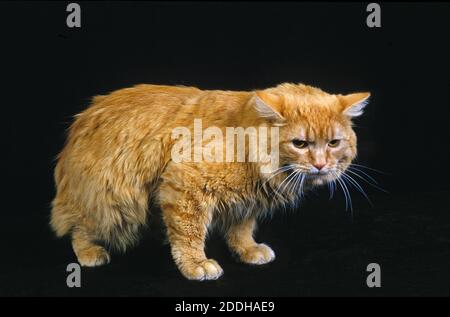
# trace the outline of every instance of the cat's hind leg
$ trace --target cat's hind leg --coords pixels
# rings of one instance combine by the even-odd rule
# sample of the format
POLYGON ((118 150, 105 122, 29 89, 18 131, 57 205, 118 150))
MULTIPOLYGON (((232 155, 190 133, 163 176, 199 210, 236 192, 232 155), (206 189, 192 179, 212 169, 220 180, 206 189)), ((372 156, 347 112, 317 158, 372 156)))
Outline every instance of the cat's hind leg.
POLYGON ((235 252, 239 256, 241 261, 246 263, 259 265, 269 263, 275 259, 275 252, 267 245, 262 243, 260 244, 256 243, 253 237, 253 233, 256 226, 256 219, 252 217, 245 219, 241 222, 231 225, 226 234, 227 243, 231 250, 235 252))
POLYGON ((72 246, 80 264, 89 267, 98 266, 109 263, 110 257, 107 251, 101 246, 96 243, 96 238, 94 234, 92 234, 82 222, 82 212, 79 211, 81 207, 68 203, 65 190, 57 193, 57 195, 53 202, 53 205, 50 224, 58 237, 61 237, 67 234, 71 234, 72 242, 72 246))
POLYGON ((110 263, 110 256, 104 247, 96 243, 93 235, 88 233, 84 227, 77 226, 73 229, 72 234, 72 246, 75 253, 81 266, 92 267, 99 266, 110 263))

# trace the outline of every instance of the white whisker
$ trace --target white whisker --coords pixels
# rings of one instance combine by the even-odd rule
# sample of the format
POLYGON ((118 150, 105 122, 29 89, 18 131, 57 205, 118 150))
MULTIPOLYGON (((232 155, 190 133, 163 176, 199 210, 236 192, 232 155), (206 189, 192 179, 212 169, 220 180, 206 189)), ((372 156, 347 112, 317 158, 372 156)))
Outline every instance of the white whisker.
POLYGON ((281 189, 281 192, 285 192, 283 191, 288 187, 292 180, 293 178, 294 180, 295 176, 298 172, 298 170, 297 170, 293 172, 283 180, 277 188, 277 189, 281 189), (282 188, 280 187, 287 181, 288 181, 282 188))
MULTIPOLYGON (((347 169, 347 172, 351 173, 357 177, 363 180, 368 184, 377 189, 386 193, 388 192, 384 189, 375 184, 374 184, 362 176, 357 173, 357 172, 353 170, 347 169)), ((365 174, 368 176, 366 173, 365 174)), ((362 172, 361 170, 360 172, 362 172)))
POLYGON ((335 180, 337 180, 341 187, 344 193, 345 198, 346 202, 346 210, 350 209, 350 211, 352 214, 353 217, 353 211, 352 202, 351 198, 350 193, 345 183, 345 179, 343 178, 338 178, 335 180))
POLYGON ((349 175, 344 172, 343 174, 342 172, 342 177, 346 178, 348 180, 349 184, 353 185, 367 200, 372 207, 373 205, 371 201, 363 189, 355 179, 354 179, 349 175))
POLYGON ((364 171, 352 166, 350 166, 346 169, 349 171, 352 171, 359 172, 363 174, 365 176, 370 180, 376 184, 378 184, 378 182, 371 176, 364 171))
POLYGON ((368 169, 369 170, 382 174, 385 174, 386 176, 387 173, 380 170, 375 169, 370 167, 368 167, 364 165, 353 163, 349 164, 352 166, 355 166, 368 169))

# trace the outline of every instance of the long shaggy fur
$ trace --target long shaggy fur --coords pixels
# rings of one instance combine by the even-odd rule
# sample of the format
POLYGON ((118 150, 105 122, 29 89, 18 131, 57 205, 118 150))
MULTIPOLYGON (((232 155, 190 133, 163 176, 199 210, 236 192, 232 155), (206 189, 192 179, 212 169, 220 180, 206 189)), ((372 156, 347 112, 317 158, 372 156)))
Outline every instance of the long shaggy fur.
MULTIPOLYGON (((221 269, 215 261, 206 259, 203 250, 205 235, 213 223, 220 224, 228 238, 230 248, 239 254, 244 262, 259 264, 273 259, 274 254, 268 246, 256 244, 252 237, 256 219, 281 206, 297 201, 299 197, 299 179, 282 190, 278 187, 289 174, 288 170, 276 175, 261 174, 260 163, 250 162, 219 163, 191 162, 174 163, 170 157, 174 141, 170 136, 175 127, 192 127, 194 118, 202 118, 203 130, 209 126, 217 126, 225 132, 225 127, 280 127, 280 163, 284 165, 293 163, 304 167, 314 160, 314 154, 302 154, 292 147, 291 140, 301 134, 306 138, 328 139, 338 130, 345 140, 339 152, 328 153, 327 159, 345 168, 356 155, 356 137, 351 127, 350 113, 359 114, 362 110, 361 106, 353 111, 348 108, 361 100, 365 100, 367 95, 333 95, 316 88, 300 84, 283 84, 274 88, 258 91, 206 91, 191 87, 141 85, 116 91, 108 95, 93 98, 91 106, 77 116, 70 128, 65 146, 58 157, 55 173, 57 193, 52 204, 51 225, 58 236, 72 234, 74 250, 81 264, 91 266, 100 265, 109 261, 109 255, 102 244, 124 251, 137 241, 139 229, 146 224, 149 199, 154 198, 161 208, 175 262, 186 277, 193 279, 210 279, 220 277, 221 269)), ((319 184, 303 179, 301 190, 319 184)))

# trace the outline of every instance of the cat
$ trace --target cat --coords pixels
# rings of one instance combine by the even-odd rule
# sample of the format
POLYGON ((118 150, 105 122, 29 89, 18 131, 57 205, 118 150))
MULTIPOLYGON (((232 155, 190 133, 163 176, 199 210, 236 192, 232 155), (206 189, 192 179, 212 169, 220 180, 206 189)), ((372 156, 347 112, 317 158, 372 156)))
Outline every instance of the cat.
POLYGON ((73 249, 81 266, 99 266, 110 262, 110 250, 124 250, 138 241, 140 229, 146 225, 150 198, 154 200, 161 210, 173 259, 182 274, 190 280, 210 280, 219 278, 224 271, 215 260, 207 258, 204 250, 206 233, 215 225, 221 229, 229 247, 243 262, 256 265, 268 263, 275 259, 275 252, 266 244, 255 242, 254 235, 258 219, 287 204, 295 204, 307 189, 336 181, 348 167, 356 155, 356 135, 352 127, 352 119, 362 114, 371 93, 364 92, 345 95, 327 93, 320 89, 302 84, 284 83, 272 88, 250 91, 201 90, 193 87, 152 85, 142 84, 93 98, 91 106, 76 116, 69 130, 65 146, 58 156, 55 171, 56 195, 52 203, 51 225, 57 236, 71 235, 73 249), (278 167, 265 171, 260 168, 267 163, 234 160, 225 162, 205 161, 175 161, 172 157, 177 140, 173 136, 173 130, 180 126, 192 131, 194 119, 201 119, 203 128, 215 126, 224 131, 225 127, 268 127, 277 129, 278 167))

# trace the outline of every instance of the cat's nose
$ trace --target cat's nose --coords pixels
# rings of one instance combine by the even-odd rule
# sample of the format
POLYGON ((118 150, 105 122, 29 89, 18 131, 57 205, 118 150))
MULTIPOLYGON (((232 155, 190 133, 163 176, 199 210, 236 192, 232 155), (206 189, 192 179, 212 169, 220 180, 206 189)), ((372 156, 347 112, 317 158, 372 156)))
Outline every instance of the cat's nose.
POLYGON ((325 163, 316 163, 312 165, 320 171, 326 164, 327 163, 325 163))

